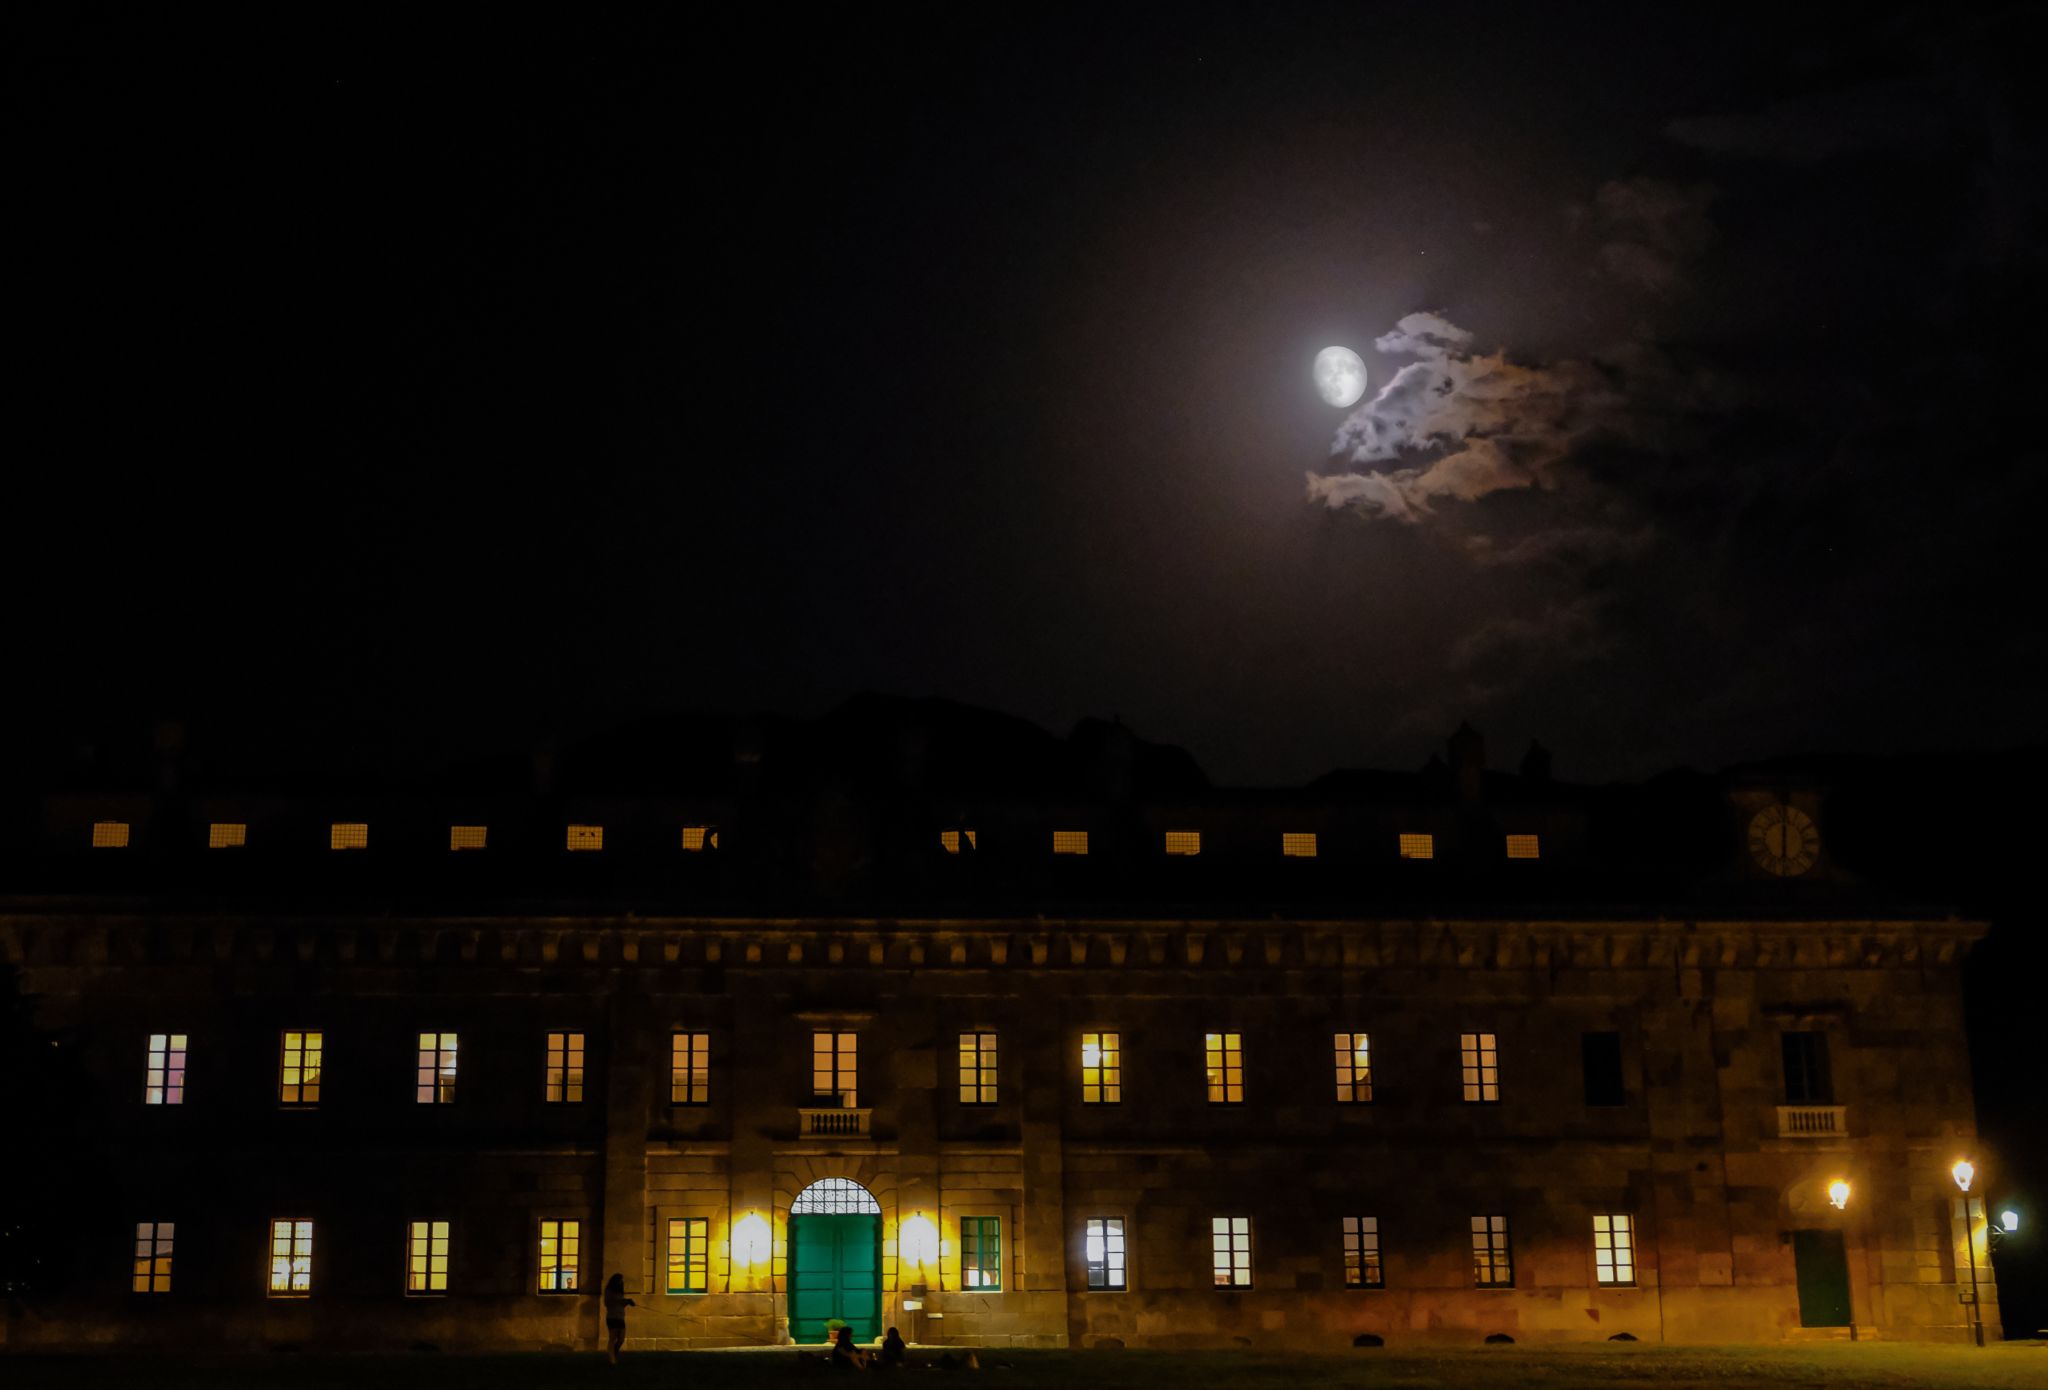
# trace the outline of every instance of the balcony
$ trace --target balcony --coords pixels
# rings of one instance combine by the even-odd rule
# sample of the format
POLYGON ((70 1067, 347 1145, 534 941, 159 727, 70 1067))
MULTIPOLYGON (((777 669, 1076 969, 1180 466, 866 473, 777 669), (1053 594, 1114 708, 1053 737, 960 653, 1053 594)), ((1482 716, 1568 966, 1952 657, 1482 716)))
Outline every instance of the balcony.
POLYGON ((1846 1107, 1838 1105, 1777 1106, 1779 1137, 1793 1139, 1832 1139, 1846 1137, 1846 1107))
POLYGON ((799 1136, 805 1138, 864 1138, 869 1136, 872 1110, 868 1108, 834 1107, 830 1108, 799 1108, 799 1136))

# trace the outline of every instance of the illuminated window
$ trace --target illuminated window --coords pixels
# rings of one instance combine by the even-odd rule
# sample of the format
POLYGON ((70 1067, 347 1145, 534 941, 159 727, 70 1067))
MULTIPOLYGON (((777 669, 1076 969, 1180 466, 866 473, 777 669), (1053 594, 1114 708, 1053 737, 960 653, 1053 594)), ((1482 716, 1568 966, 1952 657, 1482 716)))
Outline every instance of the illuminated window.
POLYGON ((1089 831, 1054 831, 1052 835, 1053 845, 1053 853, 1057 855, 1077 855, 1086 856, 1089 852, 1089 831))
POLYGON ((323 1033, 287 1031, 282 1033, 279 1094, 280 1103, 291 1106, 313 1106, 319 1104, 322 1073, 323 1033))
POLYGON ((857 1033, 851 1032, 813 1031, 813 1095, 819 1097, 836 1097, 842 1105, 850 1107, 856 1104, 857 1090, 857 1033))
POLYGON ((575 1293, 579 1287, 580 1241, 580 1220, 542 1220, 539 1224, 538 1290, 542 1293, 575 1293))
POLYGON ((547 1036, 547 1054, 544 1099, 546 1103, 575 1104, 583 1101, 585 1034, 578 1032, 550 1032, 547 1036))
POLYGON ((1470 1217, 1471 1241, 1475 1286, 1485 1288, 1512 1288, 1514 1280, 1507 1219, 1503 1214, 1470 1217))
POLYGON ((1170 856, 1192 856, 1199 855, 1201 851, 1201 832, 1192 830, 1169 830, 1164 833, 1164 852, 1170 856))
POLYGON ((961 1276, 963 1289, 985 1292, 1002 1291, 1000 1218, 992 1216, 961 1218, 961 1276))
POLYGON ((1087 1271, 1087 1287, 1092 1290, 1122 1291, 1126 1288, 1126 1245, 1124 1220, 1120 1218, 1090 1218, 1084 1222, 1084 1252, 1087 1271))
POLYGON ((1373 1216, 1347 1216, 1342 1218, 1342 1244, 1344 1264, 1344 1285, 1349 1288, 1381 1288, 1384 1283, 1377 1218, 1373 1216))
POLYGON ((1319 836, 1314 832, 1293 832, 1282 834, 1282 851, 1284 857, 1317 858, 1319 851, 1319 836))
POLYGON ((1252 1283, 1250 1217, 1214 1217, 1212 1221, 1212 1268, 1215 1287, 1250 1287, 1252 1283))
POLYGON ((719 833, 716 827, 701 825, 683 826, 681 834, 681 845, 684 850, 690 852, 703 852, 707 850, 716 850, 719 846, 719 833))
POLYGON ((940 835, 941 845, 947 853, 956 855, 961 852, 963 839, 968 850, 978 849, 977 831, 971 828, 941 830, 940 835))
POLYGON ((959 1098, 962 1104, 995 1104, 998 1096, 997 1033, 990 1031, 960 1033, 959 1038, 959 1098))
POLYGON ((709 1034, 701 1032, 677 1032, 672 1034, 671 1061, 671 1104, 707 1104, 709 1100, 709 1034))
POLYGON ((708 1241, 709 1221, 705 1218, 674 1218, 669 1221, 665 1292, 673 1295, 706 1293, 708 1286, 708 1241))
POLYGON ((1506 835, 1506 854, 1509 859, 1518 860, 1534 860, 1540 858, 1539 836, 1531 834, 1506 835))
POLYGON ((603 827, 599 825, 571 824, 566 827, 566 849, 571 852, 592 852, 601 851, 603 847, 603 827))
POLYGON ((484 825, 451 825, 449 831, 449 851, 480 850, 486 849, 488 827, 484 825))
POLYGON ((1082 1099, 1085 1104, 1118 1104, 1121 1100, 1121 1048, 1120 1033, 1114 1032, 1083 1033, 1081 1040, 1082 1099))
POLYGON ((1460 1035, 1463 1100, 1475 1103, 1499 1101, 1499 1074, 1496 1035, 1489 1033, 1464 1033, 1460 1035))
POLYGON ((172 1284, 172 1266, 175 1222, 141 1222, 136 1225, 131 1287, 133 1292, 151 1294, 170 1293, 172 1284))
POLYGON ((457 1075, 457 1033, 421 1032, 418 1036, 416 1075, 416 1102, 420 1104, 450 1104, 454 1101, 457 1075))
POLYGON ((124 822, 100 821, 93 824, 91 831, 91 845, 95 848, 125 848, 129 846, 130 834, 130 825, 124 822))
POLYGON ((1600 1285, 1633 1286, 1636 1282, 1633 1243, 1633 1217, 1627 1214, 1596 1214, 1593 1219, 1596 1278, 1600 1285))
POLYGON ((1344 1103, 1369 1103, 1372 1099, 1372 1080, 1368 1034, 1362 1033, 1335 1033, 1334 1040, 1335 1080, 1338 1101, 1344 1103))
POLYGON ((245 823, 211 823, 209 827, 208 847, 213 849, 246 847, 247 827, 245 823))
POLYGON ((186 1063, 187 1034, 150 1034, 148 1041, 145 1094, 145 1105, 182 1105, 186 1063))
POLYGON ((1211 1104, 1234 1104, 1244 1101, 1242 1034, 1234 1032, 1212 1033, 1205 1034, 1208 1098, 1211 1104))
POLYGON ((275 1297, 307 1296, 310 1292, 313 1251, 313 1221, 304 1219, 274 1219, 271 1224, 269 1295, 275 1297))
POLYGON ((1429 860, 1434 858, 1434 835, 1426 833, 1402 833, 1398 835, 1399 853, 1401 859, 1429 860))
POLYGON ((330 828, 330 850, 367 849, 368 827, 366 823, 331 823, 330 828))
POLYGON ((409 1223, 408 1232, 406 1293, 410 1295, 430 1295, 448 1292, 450 1222, 443 1220, 417 1220, 409 1223))

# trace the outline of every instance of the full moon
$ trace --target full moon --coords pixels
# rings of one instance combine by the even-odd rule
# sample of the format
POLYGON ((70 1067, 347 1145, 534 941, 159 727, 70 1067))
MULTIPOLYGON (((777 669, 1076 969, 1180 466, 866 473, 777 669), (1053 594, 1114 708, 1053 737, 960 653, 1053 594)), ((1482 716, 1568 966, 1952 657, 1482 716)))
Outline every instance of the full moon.
POLYGON ((1351 349, 1339 346, 1323 348, 1316 356, 1313 369, 1314 379, 1322 398, 1335 407, 1350 407, 1361 398, 1366 388, 1367 376, 1362 358, 1351 349))

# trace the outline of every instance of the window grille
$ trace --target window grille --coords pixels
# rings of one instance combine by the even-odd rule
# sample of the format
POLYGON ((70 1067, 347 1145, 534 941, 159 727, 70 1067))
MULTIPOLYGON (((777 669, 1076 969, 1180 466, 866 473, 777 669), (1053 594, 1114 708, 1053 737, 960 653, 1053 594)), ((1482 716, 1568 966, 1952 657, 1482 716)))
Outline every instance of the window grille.
POLYGON ((547 1036, 547 1053, 544 1098, 545 1103, 562 1104, 577 1104, 583 1101, 584 1076, 585 1034, 578 1032, 550 1032, 547 1036))
POLYGON ((209 825, 208 847, 213 849, 246 847, 247 829, 246 823, 213 823, 209 825))
POLYGON ((855 1106, 858 1089, 857 1033, 820 1030, 813 1033, 813 1095, 820 1097, 835 1097, 843 1106, 855 1106))
POLYGON ((1317 858, 1319 851, 1319 838, 1316 833, 1308 832, 1282 833, 1282 857, 1317 858))
POLYGON ((1201 854, 1202 842, 1201 832, 1192 830, 1169 830, 1164 833, 1164 852, 1170 856, 1195 856, 1201 854))
POLYGON ((604 826, 599 825, 571 824, 566 827, 565 849, 570 852, 597 852, 603 849, 604 826))
POLYGON ((709 1034, 701 1032, 676 1032, 672 1036, 671 1077, 671 1104, 706 1105, 709 1101, 709 1034))
POLYGON ((1335 1033, 1334 1038, 1334 1057, 1337 1100, 1341 1103, 1369 1103, 1373 1099, 1369 1043, 1369 1034, 1362 1033, 1335 1033))
POLYGON ((1636 1283, 1632 1216, 1627 1214, 1595 1214, 1593 1221, 1597 1282, 1602 1285, 1631 1286, 1636 1283))
POLYGON ((1087 1270, 1087 1287, 1092 1290, 1122 1291, 1127 1287, 1125 1224, 1122 1218, 1089 1218, 1084 1225, 1084 1254, 1087 1270))
POLYGON ((708 1289, 708 1236, 709 1222, 707 1218, 674 1218, 669 1221, 667 1260, 666 1292, 670 1294, 702 1294, 708 1289))
POLYGON ((95 848, 125 848, 129 846, 130 838, 130 824, 123 822, 101 821, 94 823, 91 829, 91 845, 95 848))
POLYGON ((1540 858, 1540 847, 1539 836, 1531 834, 1506 835, 1506 856, 1512 860, 1535 860, 1540 858))
POLYGON ((1496 1103, 1500 1099, 1498 1058, 1496 1035, 1489 1033, 1462 1033, 1460 1039, 1463 1098, 1467 1103, 1496 1103))
POLYGON ((274 1219, 271 1224, 271 1250, 269 1294, 274 1297, 306 1296, 310 1293, 313 1250, 313 1221, 305 1219, 274 1219))
POLYGON ((797 1195, 790 1208, 790 1216, 813 1215, 880 1214, 881 1209, 875 1197, 857 1182, 841 1178, 827 1178, 813 1183, 797 1195))
POLYGON ((1085 1104, 1118 1104, 1121 1100, 1121 1046, 1120 1033, 1114 1032, 1083 1033, 1081 1041, 1082 1099, 1085 1104))
POLYGON ((1214 1217, 1212 1221, 1212 1266, 1215 1287, 1249 1288, 1252 1283, 1250 1217, 1214 1217))
POLYGON ((998 1098, 998 1062, 997 1035, 994 1031, 966 1032, 959 1035, 959 1098, 962 1104, 995 1104, 998 1098))
POLYGON ((281 1039, 279 1099, 281 1104, 292 1106, 313 1106, 319 1104, 323 1067, 324 1035, 320 1032, 285 1031, 281 1039))
POLYGON ((1205 1034, 1205 1047, 1207 1070, 1207 1097, 1211 1104, 1237 1104, 1244 1100, 1242 1036, 1237 1031, 1205 1034))
POLYGON ((444 1220, 420 1220, 409 1222, 406 1293, 413 1295, 444 1293, 448 1290, 450 1223, 444 1220))
POLYGON ((573 1220, 542 1220, 539 1224, 538 1287, 541 1293, 574 1293, 579 1287, 580 1248, 581 1222, 573 1220))
POLYGON ((1351 1288, 1382 1288, 1384 1280, 1377 1218, 1373 1216, 1347 1216, 1342 1218, 1342 1241, 1345 1286, 1351 1288))
POLYGON ((1513 1271, 1507 1219, 1504 1215, 1472 1216, 1470 1221, 1475 1287, 1513 1287, 1513 1271))
POLYGON ((1002 1290, 1000 1218, 992 1216, 979 1217, 963 1217, 961 1221, 961 1256, 962 1286, 969 1291, 993 1292, 1002 1290))
POLYGON ((443 1033, 423 1032, 418 1035, 416 1071, 416 1104, 451 1104, 456 1096, 458 1035, 451 1032, 443 1033))
POLYGON ((1052 836, 1054 855, 1075 855, 1084 856, 1089 853, 1089 831, 1053 831, 1052 836))
POLYGON ((451 825, 449 836, 449 851, 482 850, 487 847, 488 826, 483 825, 451 825))
POLYGON ((186 1068, 187 1034, 150 1034, 148 1041, 145 1094, 145 1105, 182 1105, 186 1068))
POLYGON ((332 823, 330 827, 330 849, 335 851, 366 849, 368 840, 368 827, 366 823, 332 823))
POLYGON ((139 1222, 136 1227, 131 1286, 132 1292, 155 1294, 171 1292, 175 1222, 139 1222))
POLYGON ((1429 860, 1434 858, 1434 835, 1426 833, 1401 833, 1398 838, 1400 859, 1409 860, 1429 860))

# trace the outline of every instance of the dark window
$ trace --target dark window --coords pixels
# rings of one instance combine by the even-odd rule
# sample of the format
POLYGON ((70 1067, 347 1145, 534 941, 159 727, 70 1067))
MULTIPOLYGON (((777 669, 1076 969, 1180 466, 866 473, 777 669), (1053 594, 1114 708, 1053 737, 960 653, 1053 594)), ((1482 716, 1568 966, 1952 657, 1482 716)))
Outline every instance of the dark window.
POLYGON ((1821 1033, 1786 1031, 1781 1036, 1786 1100, 1788 1104, 1833 1104, 1833 1094, 1825 1035, 1821 1033))
POLYGON ((1589 1106, 1620 1106, 1626 1104, 1622 1067, 1621 1034, 1612 1030, 1582 1033, 1582 1059, 1585 1103, 1589 1106))

